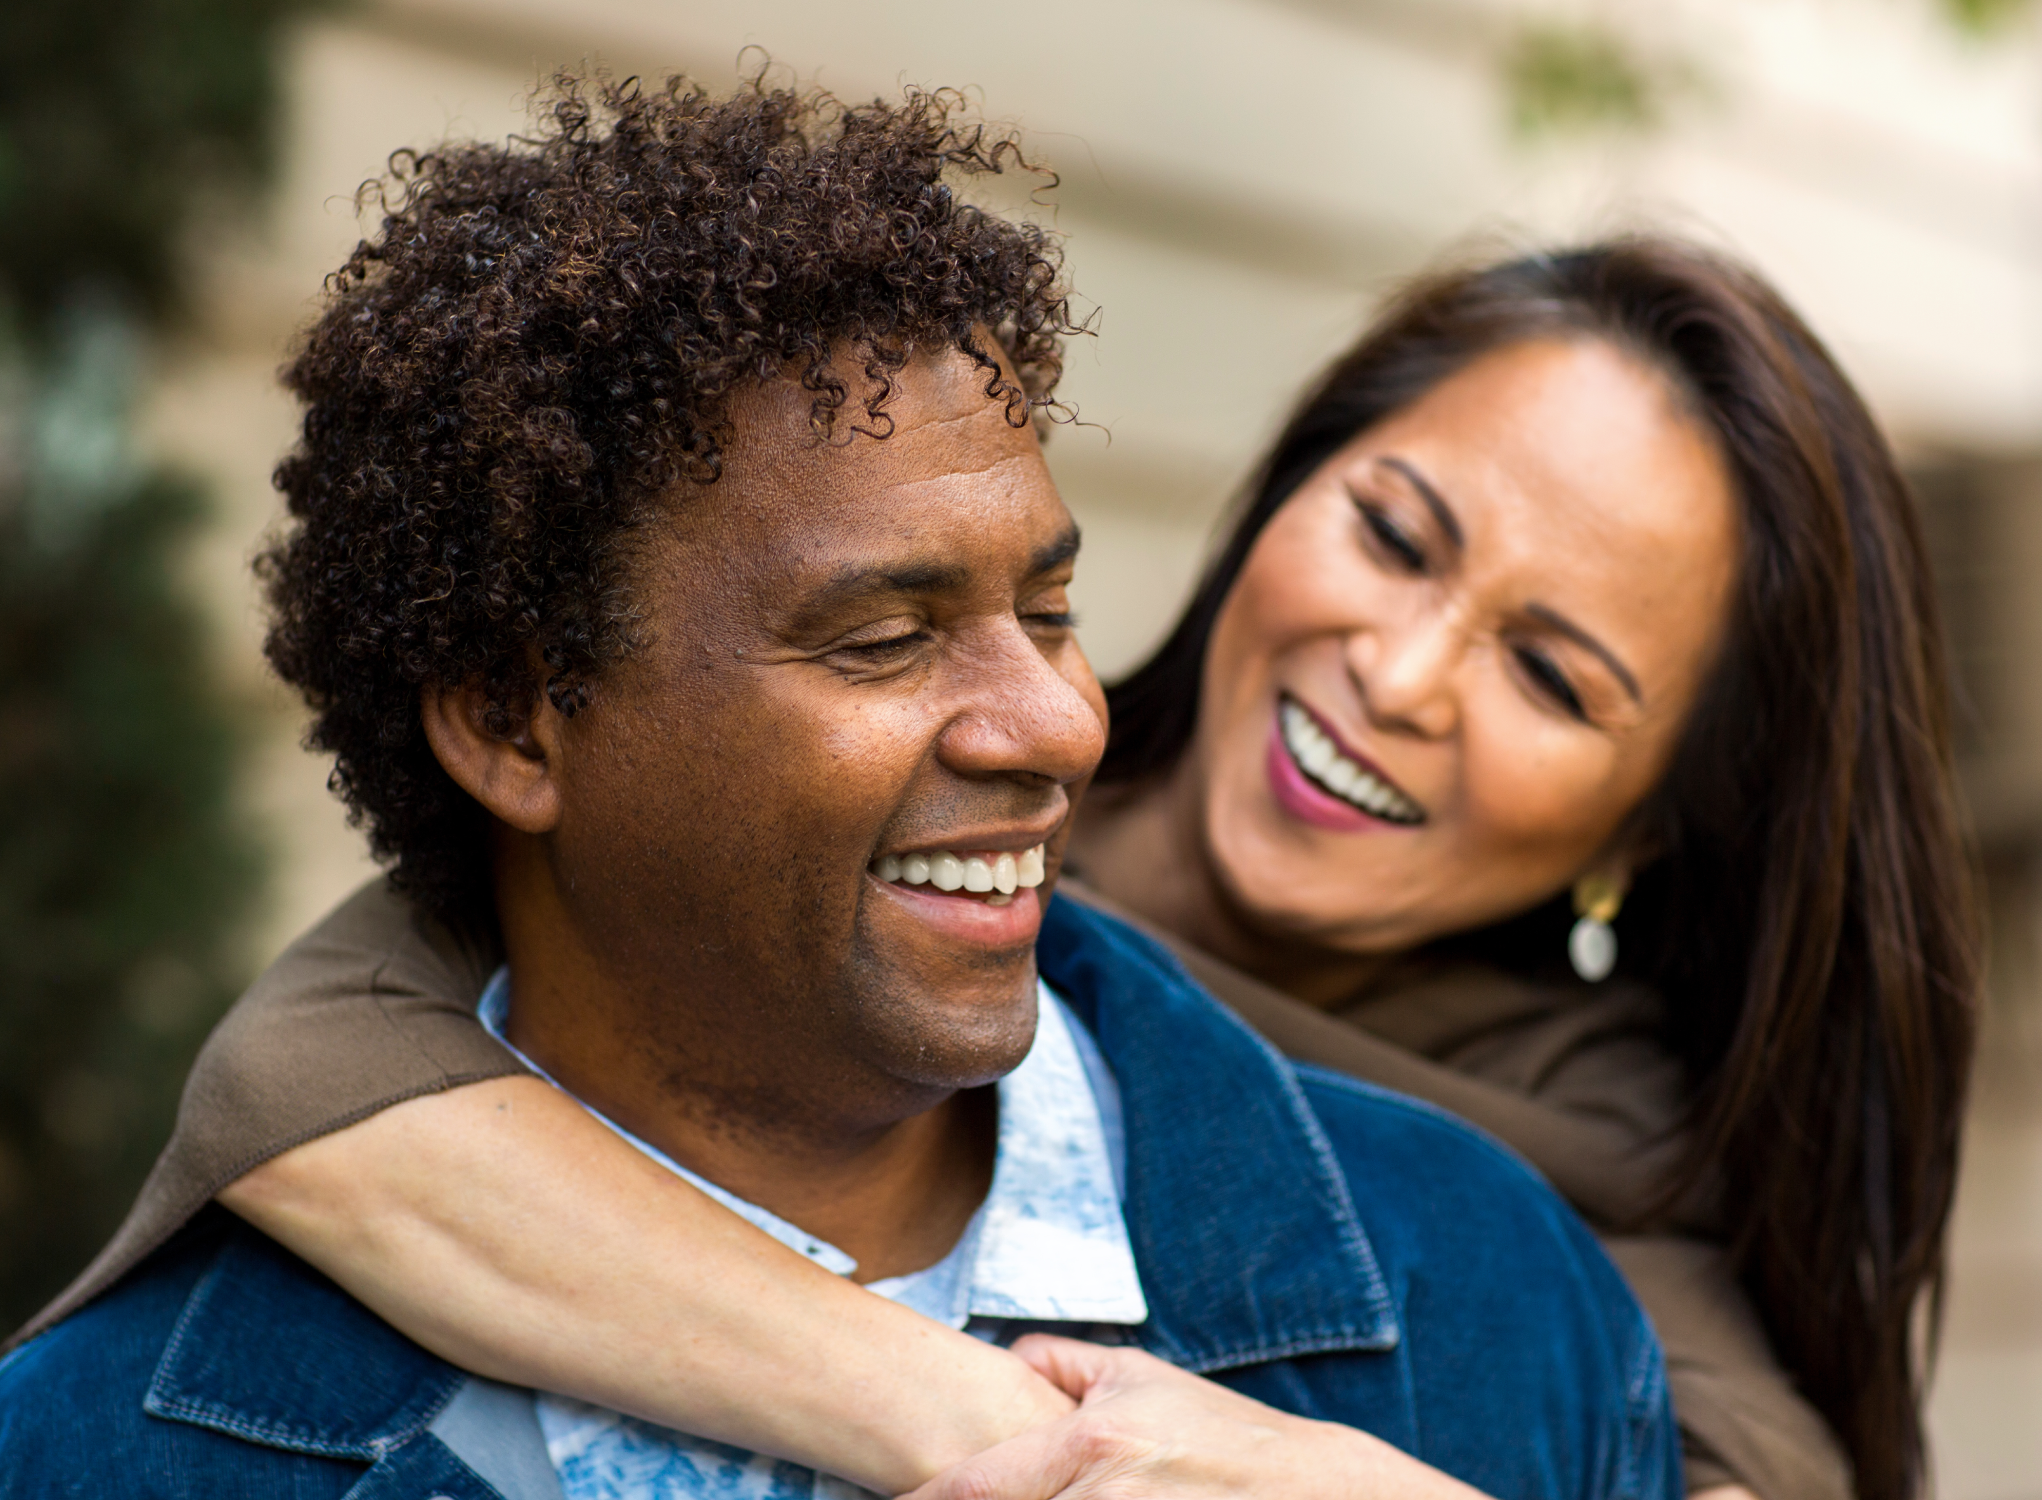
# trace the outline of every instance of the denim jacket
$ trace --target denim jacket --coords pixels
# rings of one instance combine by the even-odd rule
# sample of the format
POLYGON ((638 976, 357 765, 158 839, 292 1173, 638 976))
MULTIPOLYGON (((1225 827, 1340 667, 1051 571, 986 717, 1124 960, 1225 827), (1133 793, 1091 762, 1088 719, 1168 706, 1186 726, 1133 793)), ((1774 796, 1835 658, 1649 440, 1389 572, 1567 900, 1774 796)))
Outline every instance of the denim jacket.
MULTIPOLYGON (((1038 950, 1041 971, 1093 1033, 1121 1085, 1126 1131, 1126 1218, 1151 1315, 1138 1340, 1155 1354, 1287 1411, 1364 1428, 1503 1500, 1680 1500, 1679 1453, 1657 1342, 1621 1279, 1569 1209, 1505 1149, 1428 1105, 1285 1061, 1195 986, 1165 952, 1108 916, 1063 901, 1052 905, 1038 950)), ((511 1492, 484 1476, 517 1456, 479 1453, 456 1432, 488 1389, 413 1344, 281 1248, 213 1209, 115 1289, 0 1363, 0 1471, 9 1500, 48 1496, 478 1500, 511 1492)))

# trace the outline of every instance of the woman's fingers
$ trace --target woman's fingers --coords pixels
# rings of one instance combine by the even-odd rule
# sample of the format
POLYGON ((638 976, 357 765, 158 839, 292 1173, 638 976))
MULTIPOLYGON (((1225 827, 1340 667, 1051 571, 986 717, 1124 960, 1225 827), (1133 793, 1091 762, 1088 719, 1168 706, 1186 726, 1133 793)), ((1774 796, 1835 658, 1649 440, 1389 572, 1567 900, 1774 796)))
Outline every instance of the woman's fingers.
POLYGON ((1067 1395, 1082 1402, 1095 1392, 1111 1384, 1114 1374, 1122 1368, 1119 1357, 1138 1352, 1115 1348, 1059 1336, 1038 1333, 1024 1336, 1011 1346, 1011 1351, 1067 1395))

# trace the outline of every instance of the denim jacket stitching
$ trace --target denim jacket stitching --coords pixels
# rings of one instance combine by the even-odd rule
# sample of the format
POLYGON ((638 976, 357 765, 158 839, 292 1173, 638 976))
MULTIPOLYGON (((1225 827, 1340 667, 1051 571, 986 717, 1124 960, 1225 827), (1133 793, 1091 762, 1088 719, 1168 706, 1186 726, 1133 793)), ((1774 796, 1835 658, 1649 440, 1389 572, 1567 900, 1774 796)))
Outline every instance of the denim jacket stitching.
MULTIPOLYGON (((1613 1500, 1629 1500, 1641 1493, 1644 1479, 1644 1449, 1649 1440, 1663 1397, 1665 1377, 1656 1341, 1652 1338, 1632 1338, 1624 1399, 1623 1446, 1613 1500)), ((1437 1119, 1477 1138, 1489 1148, 1543 1182, 1545 1177, 1519 1153, 1481 1128, 1429 1102, 1413 1098, 1313 1065, 1295 1065, 1301 1077, 1308 1077, 1315 1085, 1336 1089, 1437 1119)))
POLYGON ((1273 1062, 1286 1102, 1305 1137, 1333 1199, 1331 1207, 1340 1241, 1363 1275, 1362 1295, 1374 1314, 1366 1326, 1353 1320, 1308 1331, 1297 1330, 1273 1343, 1226 1345, 1203 1351, 1195 1350, 1172 1338, 1184 1368, 1201 1373, 1308 1355, 1347 1352, 1385 1352, 1395 1349, 1402 1339, 1401 1318, 1364 1230, 1338 1157, 1304 1094, 1296 1068, 1253 1032, 1248 1035, 1273 1062))
POLYGON ((1380 1335, 1349 1325, 1288 1341, 1202 1358, 1184 1350, 1184 1358, 1172 1362, 1191 1373, 1200 1375, 1308 1356, 1349 1353, 1387 1353, 1396 1350, 1397 1341, 1381 1342, 1380 1335))
POLYGON ((1158 1318, 1143 1326, 1143 1345, 1187 1369, 1203 1372, 1306 1354, 1388 1351, 1397 1347, 1402 1337, 1400 1313, 1384 1279, 1336 1153, 1300 1084, 1298 1068, 1230 1010, 1208 996, 1174 954, 1133 929, 1093 909, 1078 907, 1067 915, 1087 930, 1095 969, 1101 948, 1118 956, 1135 970, 1148 969, 1158 981, 1194 998, 1209 1015, 1211 1025, 1223 1028, 1261 1058, 1278 1089, 1284 1112, 1303 1139, 1319 1178, 1318 1209, 1332 1224, 1348 1270, 1359 1278, 1359 1286, 1343 1285, 1338 1293, 1344 1300, 1359 1298, 1367 1304, 1368 1318, 1279 1329, 1273 1337, 1256 1329, 1188 1341, 1158 1318))
POLYGON ((144 1398, 144 1410, 161 1418, 187 1422, 288 1451, 375 1463, 425 1430, 459 1388, 458 1374, 449 1368, 446 1389, 425 1402, 417 1419, 399 1428, 352 1441, 338 1439, 307 1424, 253 1418, 226 1403, 173 1393, 169 1388, 173 1368, 195 1321, 202 1317, 211 1290, 225 1272, 217 1257, 189 1293, 144 1398))
POLYGON ((1617 1493, 1625 1500, 1641 1495, 1644 1487, 1644 1451, 1650 1440, 1657 1416, 1666 1399, 1666 1376, 1661 1352, 1655 1338, 1639 1339, 1633 1353, 1626 1395, 1625 1443, 1617 1493))

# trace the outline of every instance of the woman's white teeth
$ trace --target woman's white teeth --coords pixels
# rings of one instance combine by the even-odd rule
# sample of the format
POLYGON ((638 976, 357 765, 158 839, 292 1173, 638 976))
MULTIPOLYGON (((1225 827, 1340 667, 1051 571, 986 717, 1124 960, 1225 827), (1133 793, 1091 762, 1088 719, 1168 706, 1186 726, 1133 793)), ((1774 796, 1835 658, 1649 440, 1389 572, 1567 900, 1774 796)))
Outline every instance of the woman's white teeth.
POLYGON ((1294 759, 1314 779, 1341 798, 1387 821, 1414 826, 1424 820, 1423 810, 1403 794, 1340 753, 1335 743, 1302 706, 1286 699, 1280 710, 1280 726, 1286 747, 1294 759))
POLYGON ((1017 855, 1002 852, 989 859, 978 855, 960 856, 949 851, 881 857, 872 866, 873 873, 883 881, 912 885, 931 884, 943 892, 963 891, 987 895, 989 904, 1006 905, 1017 889, 1040 887, 1045 877, 1045 850, 1040 844, 1017 855))

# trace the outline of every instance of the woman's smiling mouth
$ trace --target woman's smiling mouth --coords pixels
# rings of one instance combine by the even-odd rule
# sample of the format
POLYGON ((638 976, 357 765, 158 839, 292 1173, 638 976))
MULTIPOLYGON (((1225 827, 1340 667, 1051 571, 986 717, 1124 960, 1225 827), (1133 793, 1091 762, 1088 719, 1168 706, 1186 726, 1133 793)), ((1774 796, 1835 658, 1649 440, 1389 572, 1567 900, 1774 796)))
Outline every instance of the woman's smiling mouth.
MULTIPOLYGON (((1370 818, 1401 827, 1414 827, 1425 822, 1425 810, 1378 771, 1365 767, 1343 751, 1335 739, 1303 705, 1286 695, 1280 699, 1277 718, 1281 765, 1273 769, 1291 772, 1312 790, 1370 818)), ((1290 777, 1278 777, 1278 791, 1297 790, 1283 785, 1290 777)), ((1298 808, 1309 815, 1319 809, 1298 808)))

